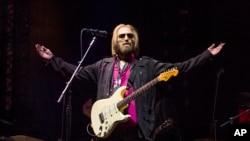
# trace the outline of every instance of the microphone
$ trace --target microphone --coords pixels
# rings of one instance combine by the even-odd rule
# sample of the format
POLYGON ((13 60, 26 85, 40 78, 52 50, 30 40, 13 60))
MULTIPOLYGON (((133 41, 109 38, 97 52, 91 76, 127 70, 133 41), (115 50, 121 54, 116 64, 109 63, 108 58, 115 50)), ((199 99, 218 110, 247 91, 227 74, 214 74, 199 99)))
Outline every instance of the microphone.
POLYGON ((108 32, 104 30, 92 29, 84 28, 83 31, 88 32, 95 36, 106 37, 107 37, 108 33, 108 32))

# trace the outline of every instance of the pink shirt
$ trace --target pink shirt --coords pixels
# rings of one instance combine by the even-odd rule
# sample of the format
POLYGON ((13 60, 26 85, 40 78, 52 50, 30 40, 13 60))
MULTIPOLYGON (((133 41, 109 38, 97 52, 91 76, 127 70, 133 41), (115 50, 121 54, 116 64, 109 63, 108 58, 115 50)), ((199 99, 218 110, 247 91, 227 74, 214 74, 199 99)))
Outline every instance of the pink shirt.
MULTIPOLYGON (((120 70, 119 65, 119 60, 117 56, 117 58, 114 67, 113 80, 114 88, 122 86, 127 86, 127 84, 130 74, 130 67, 131 67, 129 63, 124 66, 123 70, 120 70)), ((122 124, 123 128, 125 125, 129 127, 134 127, 137 123, 136 113, 135 100, 131 100, 133 101, 130 101, 129 106, 125 112, 124 114, 127 114, 131 115, 131 117, 128 125, 127 121, 123 126, 122 124), (127 110, 127 113, 126 112, 127 110)), ((132 93, 134 89, 130 88, 128 89, 127 89, 125 93, 125 97, 132 93)), ((132 61, 134 57, 132 55, 132 61)))

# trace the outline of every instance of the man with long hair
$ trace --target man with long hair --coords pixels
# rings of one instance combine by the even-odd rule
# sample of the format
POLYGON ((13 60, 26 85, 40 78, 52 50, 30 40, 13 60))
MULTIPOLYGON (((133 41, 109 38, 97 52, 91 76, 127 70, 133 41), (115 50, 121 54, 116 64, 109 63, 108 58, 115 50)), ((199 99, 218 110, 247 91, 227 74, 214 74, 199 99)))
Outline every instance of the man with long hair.
MULTIPOLYGON (((225 44, 221 43, 217 46, 213 44, 200 54, 185 61, 176 63, 162 62, 146 56, 138 58, 139 50, 139 36, 135 27, 129 24, 119 24, 114 29, 111 44, 111 49, 112 57, 102 59, 93 64, 85 66, 79 71, 76 77, 77 80, 91 85, 95 85, 97 89, 97 93, 94 97, 96 101, 92 107, 91 116, 92 121, 91 125, 98 140, 111 141, 152 141, 153 139, 152 134, 155 127, 155 111, 154 113, 156 86, 147 83, 156 78, 161 74, 169 70, 174 70, 180 73, 187 72, 194 68, 202 65, 211 58, 219 53, 225 44), (138 92, 142 95, 137 96, 138 92)), ((70 77, 76 68, 76 66, 68 63, 53 54, 51 50, 42 45, 36 44, 35 46, 38 53, 54 70, 61 73, 66 77, 70 77)), ((86 94, 86 97, 93 97, 93 96, 86 94)), ((87 89, 86 87, 82 89, 87 89)))

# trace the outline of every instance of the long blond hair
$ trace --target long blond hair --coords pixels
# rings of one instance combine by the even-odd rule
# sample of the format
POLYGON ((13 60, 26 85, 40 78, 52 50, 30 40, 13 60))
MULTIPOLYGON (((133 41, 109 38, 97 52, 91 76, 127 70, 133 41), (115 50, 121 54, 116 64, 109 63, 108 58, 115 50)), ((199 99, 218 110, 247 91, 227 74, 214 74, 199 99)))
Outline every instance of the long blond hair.
POLYGON ((134 43, 134 49, 133 54, 134 52, 135 58, 139 53, 139 39, 137 29, 133 26, 129 24, 120 24, 118 25, 114 28, 113 33, 111 44, 111 52, 113 57, 114 55, 118 54, 118 42, 117 44, 118 36, 118 30, 123 27, 127 27, 131 29, 134 35, 133 41, 134 43))

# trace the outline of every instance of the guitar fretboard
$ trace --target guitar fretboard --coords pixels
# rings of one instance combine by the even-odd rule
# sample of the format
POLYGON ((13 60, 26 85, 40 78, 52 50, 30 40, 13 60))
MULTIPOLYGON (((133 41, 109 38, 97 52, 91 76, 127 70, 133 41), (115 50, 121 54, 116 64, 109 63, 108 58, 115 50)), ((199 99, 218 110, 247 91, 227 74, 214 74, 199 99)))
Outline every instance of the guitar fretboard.
POLYGON ((119 109, 130 102, 131 101, 133 100, 138 96, 147 90, 155 85, 159 82, 158 78, 156 76, 156 78, 147 83, 143 86, 138 89, 128 96, 124 98, 124 99, 117 103, 117 105, 118 109, 119 109))

